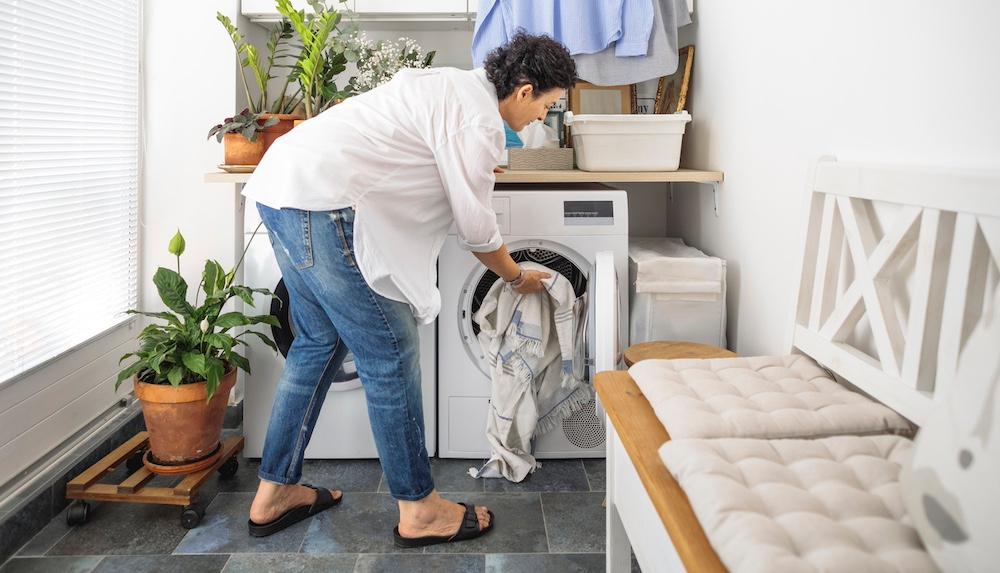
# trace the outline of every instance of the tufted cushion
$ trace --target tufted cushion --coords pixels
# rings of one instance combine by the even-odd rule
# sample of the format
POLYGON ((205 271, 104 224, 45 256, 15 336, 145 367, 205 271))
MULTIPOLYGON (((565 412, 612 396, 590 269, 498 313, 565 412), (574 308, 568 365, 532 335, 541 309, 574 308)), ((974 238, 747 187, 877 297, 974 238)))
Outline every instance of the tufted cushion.
POLYGON ((819 571, 830 572, 912 572, 937 571, 907 516, 901 497, 898 476, 902 465, 908 459, 912 442, 902 437, 885 435, 864 437, 843 436, 812 440, 769 440, 747 439, 677 440, 667 442, 660 450, 661 457, 686 493, 698 519, 723 563, 733 572, 819 571))
POLYGON ((628 370, 672 438, 752 437, 757 438, 815 437, 848 434, 910 433, 910 423, 890 409, 844 387, 808 357, 799 355, 772 357, 746 357, 715 359, 643 360, 628 370))

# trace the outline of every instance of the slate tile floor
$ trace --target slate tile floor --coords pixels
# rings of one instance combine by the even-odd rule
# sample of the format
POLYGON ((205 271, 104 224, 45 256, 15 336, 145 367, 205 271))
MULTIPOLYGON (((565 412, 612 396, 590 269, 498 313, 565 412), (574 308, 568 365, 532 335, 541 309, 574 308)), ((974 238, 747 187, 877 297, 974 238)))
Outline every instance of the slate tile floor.
POLYGON ((202 501, 207 504, 205 517, 197 528, 187 531, 179 525, 179 509, 165 506, 108 503, 94 504, 90 522, 70 529, 60 514, 0 568, 0 573, 33 572, 111 573, 294 572, 418 572, 493 573, 592 572, 604 571, 604 460, 550 460, 520 485, 498 480, 475 480, 465 473, 477 461, 432 459, 432 468, 438 489, 450 499, 488 505, 497 515, 496 529, 483 539, 416 550, 400 550, 393 546, 391 532, 397 517, 377 460, 306 461, 302 481, 344 489, 346 498, 342 505, 263 540, 249 537, 246 531, 247 512, 257 485, 257 461, 241 459, 238 474, 225 482, 213 477, 202 490, 202 501))

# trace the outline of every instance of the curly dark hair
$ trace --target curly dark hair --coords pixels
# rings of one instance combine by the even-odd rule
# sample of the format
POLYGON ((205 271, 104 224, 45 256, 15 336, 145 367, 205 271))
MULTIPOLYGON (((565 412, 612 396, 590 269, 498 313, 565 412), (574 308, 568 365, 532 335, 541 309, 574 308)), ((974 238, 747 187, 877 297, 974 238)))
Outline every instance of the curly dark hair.
POLYGON ((528 84, 533 86, 536 97, 542 93, 557 88, 570 89, 576 82, 576 66, 567 48, 559 42, 545 35, 531 35, 520 29, 508 43, 491 51, 485 59, 484 66, 487 76, 494 85, 499 99, 504 99, 521 86, 528 84))

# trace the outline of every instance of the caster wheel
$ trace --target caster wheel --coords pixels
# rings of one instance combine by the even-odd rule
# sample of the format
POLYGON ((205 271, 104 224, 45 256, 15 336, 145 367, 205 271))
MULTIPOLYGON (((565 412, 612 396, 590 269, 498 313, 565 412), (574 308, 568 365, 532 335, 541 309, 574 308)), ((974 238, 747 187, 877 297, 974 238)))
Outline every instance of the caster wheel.
POLYGON ((192 506, 186 506, 181 513, 181 525, 187 529, 193 529, 198 525, 203 515, 204 512, 192 506))
POLYGON ((90 504, 84 501, 74 501, 67 509, 66 517, 67 525, 74 526, 86 523, 88 521, 90 512, 90 504))
POLYGON ((227 460, 219 467, 218 472, 222 478, 232 478, 237 472, 239 468, 239 463, 236 457, 232 457, 227 460))
POLYGON ((126 466, 129 472, 135 472, 143 466, 143 462, 144 450, 140 450, 133 453, 126 461, 126 466))

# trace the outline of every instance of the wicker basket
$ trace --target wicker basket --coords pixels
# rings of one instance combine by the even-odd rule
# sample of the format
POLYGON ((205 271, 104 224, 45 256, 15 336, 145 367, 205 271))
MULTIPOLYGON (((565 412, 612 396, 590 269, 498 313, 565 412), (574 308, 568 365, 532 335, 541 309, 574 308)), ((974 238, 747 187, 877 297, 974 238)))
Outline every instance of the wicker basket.
POLYGON ((508 170, 573 170, 574 152, 572 148, 532 148, 530 149, 508 149, 508 170))

